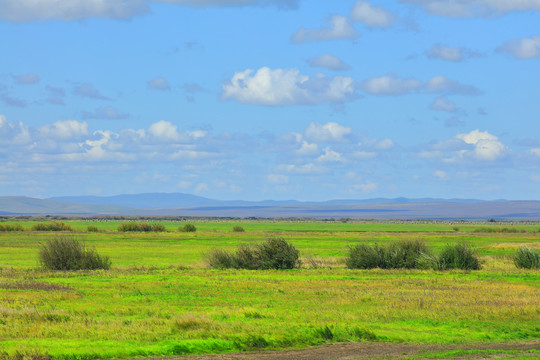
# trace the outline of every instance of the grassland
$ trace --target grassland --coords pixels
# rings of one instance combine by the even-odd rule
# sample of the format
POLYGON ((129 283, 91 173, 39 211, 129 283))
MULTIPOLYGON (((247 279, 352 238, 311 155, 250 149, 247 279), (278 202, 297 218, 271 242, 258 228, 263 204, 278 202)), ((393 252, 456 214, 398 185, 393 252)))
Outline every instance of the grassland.
MULTIPOLYGON (((0 234, 0 348, 9 353, 39 351, 60 359, 88 359, 217 352, 302 347, 330 342, 351 341, 378 341, 429 344, 462 344, 540 339, 540 275, 538 270, 516 270, 509 257, 521 244, 540 249, 540 224, 367 223, 317 222, 241 222, 247 232, 235 233, 231 230, 238 222, 195 222, 197 233, 180 233, 176 231, 184 222, 162 222, 170 232, 156 233, 118 233, 119 222, 69 221, 76 231, 69 233, 111 258, 114 267, 109 271, 50 272, 38 269, 37 254, 40 244, 56 234, 29 231, 0 234), (484 264, 483 270, 473 272, 449 271, 348 270, 343 265, 348 245, 359 243, 388 243, 403 238, 421 238, 436 252, 449 243, 467 241, 477 248, 484 264), (262 240, 270 235, 283 236, 299 249, 304 261, 304 268, 287 271, 212 270, 205 268, 204 255, 214 248, 232 249, 239 244, 262 240), (520 232, 474 232, 487 227, 496 229, 515 228, 520 232), (89 233, 85 231, 88 225, 96 225, 101 232, 89 233)), ((33 222, 22 222, 25 228, 30 228, 33 222)))

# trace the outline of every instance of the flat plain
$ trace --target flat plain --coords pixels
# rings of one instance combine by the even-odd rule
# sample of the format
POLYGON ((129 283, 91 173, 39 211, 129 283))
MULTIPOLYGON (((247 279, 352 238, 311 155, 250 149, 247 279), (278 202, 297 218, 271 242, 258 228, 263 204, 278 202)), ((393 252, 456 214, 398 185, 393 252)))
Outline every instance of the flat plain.
POLYGON ((185 222, 159 221, 168 231, 157 233, 124 233, 116 231, 121 221, 75 220, 66 221, 75 231, 64 233, 28 231, 37 221, 9 221, 3 223, 20 223, 27 230, 20 232, 0 232, 0 347, 6 354, 25 353, 49 354, 56 359, 120 358, 303 348, 322 344, 352 342, 468 346, 540 340, 540 274, 538 270, 517 269, 512 262, 512 255, 520 245, 540 249, 540 223, 521 223, 397 221, 196 221, 197 232, 177 232, 185 222), (482 271, 391 270, 354 270, 345 268, 344 260, 350 246, 360 243, 387 244, 401 239, 422 239, 436 253, 448 244, 465 241, 475 247, 483 263, 482 271), (303 260, 302 268, 291 270, 210 270, 203 259, 213 248, 232 249, 239 245, 261 241, 270 236, 281 236, 296 246, 303 260), (63 272, 42 270, 39 266, 38 249, 48 239, 56 236, 70 236, 81 240, 112 260, 112 270, 63 272), (245 232, 232 232, 234 225, 244 226, 245 232), (98 228, 98 232, 87 232, 89 224, 98 228))

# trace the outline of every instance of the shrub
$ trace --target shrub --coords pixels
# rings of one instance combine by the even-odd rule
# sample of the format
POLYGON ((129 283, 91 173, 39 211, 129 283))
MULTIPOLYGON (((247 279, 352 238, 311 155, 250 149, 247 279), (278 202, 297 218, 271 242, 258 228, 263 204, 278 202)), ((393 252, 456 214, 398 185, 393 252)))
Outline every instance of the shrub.
POLYGON ((39 260, 41 264, 45 269, 54 270, 82 270, 109 269, 111 264, 110 259, 106 256, 101 256, 93 249, 87 249, 84 243, 68 237, 57 237, 48 241, 41 248, 39 252, 39 260))
POLYGON ((118 230, 120 232, 162 232, 166 231, 165 226, 161 224, 155 223, 149 223, 143 222, 137 223, 131 222, 127 222, 119 225, 118 230))
POLYGON ((24 229, 21 224, 15 223, 17 224, 0 224, 0 232, 5 232, 20 231, 24 231, 24 229))
POLYGON ((179 231, 184 232, 196 232, 196 228, 193 224, 187 223, 189 224, 186 224, 182 227, 179 228, 179 231))
POLYGON ((422 240, 403 240, 385 247, 382 247, 376 244, 372 246, 364 244, 358 244, 354 247, 349 247, 350 251, 346 261, 347 268, 367 269, 378 268, 386 269, 413 268, 417 268, 418 259, 423 255, 430 255, 429 249, 422 240))
POLYGON ((280 237, 273 237, 262 243, 256 245, 255 254, 259 257, 260 261, 259 269, 293 269, 299 265, 299 251, 291 244, 280 237))
POLYGON ((445 247, 439 257, 438 265, 441 270, 453 269, 474 270, 479 270, 481 266, 479 259, 474 250, 466 243, 457 243, 459 244, 450 245, 450 244, 445 247))
POLYGON ((241 245, 237 248, 236 252, 232 253, 222 250, 216 249, 209 253, 206 260, 208 265, 212 268, 227 268, 248 269, 252 270, 259 269, 292 269, 300 266, 299 253, 297 249, 282 238, 269 238, 263 243, 252 245, 241 245))
POLYGON ((534 249, 529 248, 525 247, 519 247, 518 250, 514 256, 514 263, 517 268, 532 269, 540 269, 540 253, 534 249))
POLYGON ((233 232, 245 232, 245 229, 241 226, 238 225, 233 227, 233 232))
POLYGON ((32 230, 37 231, 71 231, 75 230, 69 225, 63 222, 59 221, 52 221, 50 222, 38 223, 32 226, 32 230))
POLYGON ((98 227, 93 225, 89 225, 87 228, 87 232, 97 232, 99 231, 98 227))

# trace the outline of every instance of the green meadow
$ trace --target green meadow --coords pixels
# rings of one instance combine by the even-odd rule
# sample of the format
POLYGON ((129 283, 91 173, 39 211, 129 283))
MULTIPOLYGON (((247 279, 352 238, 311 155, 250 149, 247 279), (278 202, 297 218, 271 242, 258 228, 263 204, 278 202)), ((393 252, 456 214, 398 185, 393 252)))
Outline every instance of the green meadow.
POLYGON ((18 221, 26 231, 0 232, 0 349, 8 354, 23 353, 46 353, 57 359, 88 359, 134 357, 293 348, 299 348, 333 342, 358 341, 429 344, 468 344, 480 342, 510 342, 540 339, 540 271, 517 269, 512 262, 512 255, 520 245, 540 249, 540 223, 498 223, 290 221, 194 221, 197 231, 192 233, 179 232, 178 228, 188 222, 160 221, 168 232, 144 233, 117 232, 120 221, 65 221, 75 229, 71 232, 37 232, 29 230, 36 221, 18 221), (348 247, 360 243, 387 244, 402 239, 422 239, 436 253, 448 244, 465 241, 476 249, 483 263, 482 271, 388 270, 353 270, 344 268, 348 247), (205 256, 213 249, 235 249, 238 245, 257 242, 274 235, 283 237, 297 247, 302 257, 303 267, 292 270, 214 270, 205 266, 205 256), (40 270, 37 254, 41 245, 54 236, 72 236, 112 259, 112 270, 63 272, 40 270), (245 232, 232 232, 234 225, 244 226, 245 232), (88 225, 96 226, 99 232, 87 232, 88 225))

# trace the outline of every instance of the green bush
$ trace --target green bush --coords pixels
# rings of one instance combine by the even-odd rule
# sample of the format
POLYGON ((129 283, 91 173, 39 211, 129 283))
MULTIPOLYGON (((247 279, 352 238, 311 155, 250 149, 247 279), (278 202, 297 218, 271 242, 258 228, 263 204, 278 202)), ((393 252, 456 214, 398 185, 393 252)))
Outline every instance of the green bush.
POLYGON ((138 223, 132 222, 126 222, 119 225, 118 230, 120 232, 162 232, 166 231, 165 226, 161 224, 155 223, 150 223, 142 222, 138 223))
POLYGON ((39 261, 44 268, 50 270, 85 270, 106 269, 110 268, 111 263, 108 257, 99 255, 95 250, 86 248, 85 244, 72 238, 66 237, 57 237, 48 241, 40 248, 39 255, 39 261))
POLYGON ((89 225, 87 228, 87 232, 99 232, 99 231, 98 227, 93 225, 89 225))
POLYGON ((424 255, 430 255, 430 251, 422 240, 402 240, 384 247, 377 244, 371 246, 364 244, 358 244, 353 247, 349 247, 349 253, 346 259, 346 264, 348 268, 365 269, 380 268, 384 269, 417 268, 419 258, 424 255))
POLYGON ((63 222, 59 221, 52 221, 50 222, 38 223, 32 226, 32 230, 37 231, 71 231, 75 230, 69 225, 63 222))
POLYGON ((481 266, 479 259, 474 250, 466 243, 459 243, 452 245, 448 245, 444 248, 439 257, 438 265, 441 270, 453 269, 474 270, 479 270, 481 266))
POLYGON ((241 226, 238 225, 233 227, 233 232, 245 232, 245 229, 241 226))
POLYGON ((0 232, 5 232, 20 231, 24 231, 24 229, 21 224, 15 223, 17 224, 0 224, 0 232))
POLYGON ((232 253, 217 249, 209 253, 206 260, 208 265, 213 268, 227 268, 248 269, 252 270, 259 269, 292 269, 300 266, 299 253, 297 249, 282 238, 269 238, 263 243, 251 245, 242 245, 237 248, 236 252, 232 253))
POLYGON ((525 247, 519 247, 518 250, 514 256, 514 263, 517 268, 532 269, 540 269, 540 253, 534 249, 525 247))
POLYGON ((179 228, 179 231, 182 232, 196 232, 196 228, 193 224, 187 223, 189 224, 186 224, 182 227, 179 228))

